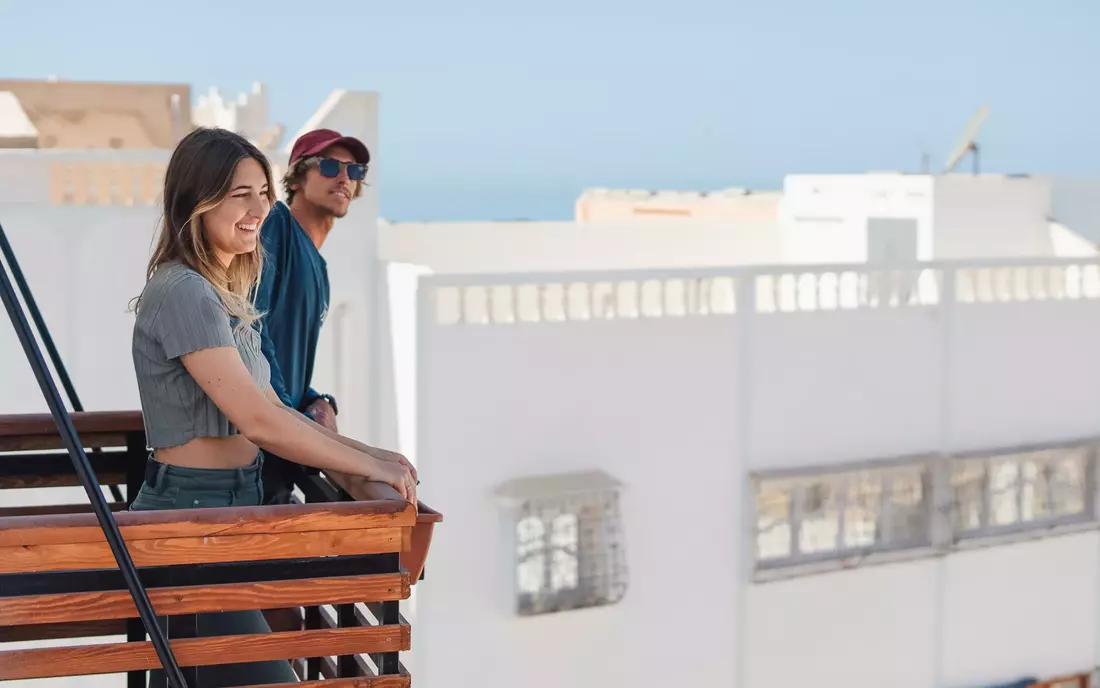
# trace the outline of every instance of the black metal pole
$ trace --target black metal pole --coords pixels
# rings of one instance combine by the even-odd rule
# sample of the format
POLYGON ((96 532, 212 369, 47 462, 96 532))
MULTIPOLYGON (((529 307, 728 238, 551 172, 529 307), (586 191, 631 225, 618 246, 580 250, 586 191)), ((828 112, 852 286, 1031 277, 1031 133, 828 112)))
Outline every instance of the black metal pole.
POLYGON ((144 588, 141 584, 135 568, 117 525, 95 478, 89 461, 44 360, 16 294, 6 268, 0 260, 0 296, 34 373, 72 461, 111 549, 143 623, 149 635, 172 688, 188 688, 165 636, 157 624, 154 610, 144 588))
MULTIPOLYGON (((74 412, 80 412, 84 409, 53 340, 51 334, 39 309, 4 230, 0 224, 0 249, 26 305, 27 310, 41 338, 63 388, 64 388, 74 412)), ((112 497, 117 501, 123 501, 123 497, 117 485, 110 485, 112 497)))

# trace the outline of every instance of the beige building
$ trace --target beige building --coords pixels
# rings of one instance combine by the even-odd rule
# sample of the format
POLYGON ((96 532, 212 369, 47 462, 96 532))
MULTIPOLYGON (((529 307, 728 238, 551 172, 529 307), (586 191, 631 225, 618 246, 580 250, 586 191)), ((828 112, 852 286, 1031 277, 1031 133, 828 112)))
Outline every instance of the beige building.
POLYGON ((142 84, 95 82, 74 82, 59 80, 0 80, 0 148, 121 149, 171 149, 191 127, 191 90, 188 84, 142 84))
POLYGON ((729 222, 733 221, 756 222, 775 222, 783 192, 777 191, 760 192, 737 188, 708 192, 698 192, 594 189, 586 190, 575 203, 575 220, 580 223, 600 224, 648 221, 690 220, 696 222, 729 222))

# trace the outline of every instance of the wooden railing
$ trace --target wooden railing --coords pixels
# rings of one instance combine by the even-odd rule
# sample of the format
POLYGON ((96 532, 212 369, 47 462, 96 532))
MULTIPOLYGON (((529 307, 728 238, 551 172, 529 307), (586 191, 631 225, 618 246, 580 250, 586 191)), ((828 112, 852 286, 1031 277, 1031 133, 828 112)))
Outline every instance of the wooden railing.
POLYGON ((1093 686, 1091 673, 1082 673, 1078 674, 1068 675, 1046 680, 1031 684, 1028 688, 1090 688, 1093 686))
MULTIPOLYGON (((302 679, 337 686, 392 688, 410 685, 411 679, 399 662, 399 653, 410 648, 411 630, 398 608, 419 576, 434 525, 442 516, 422 504, 415 510, 388 486, 341 476, 301 473, 296 480, 306 503, 272 506, 129 512, 125 501, 112 504, 114 516, 157 616, 168 616, 170 645, 192 688, 201 685, 195 666, 288 659, 302 679), (197 613, 263 609, 272 629, 271 634, 194 637, 197 613)), ((128 673, 128 687, 145 686, 146 672, 160 666, 102 530, 88 505, 61 505, 0 508, 0 680, 128 673), (3 642, 124 635, 127 642, 5 650, 3 642)), ((0 488, 51 487, 79 484, 51 415, 0 416, 0 488)), ((73 413, 73 423, 90 459, 101 485, 124 484, 131 499, 140 485, 147 456, 140 413, 73 413)))

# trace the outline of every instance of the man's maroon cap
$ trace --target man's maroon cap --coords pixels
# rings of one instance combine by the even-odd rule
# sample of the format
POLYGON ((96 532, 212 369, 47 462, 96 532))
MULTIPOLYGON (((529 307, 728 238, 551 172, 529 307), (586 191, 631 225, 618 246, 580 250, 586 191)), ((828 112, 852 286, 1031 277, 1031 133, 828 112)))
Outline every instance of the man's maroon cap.
POLYGON ((300 159, 315 155, 335 145, 340 145, 348 149, 358 163, 368 164, 370 160, 370 154, 366 146, 359 139, 349 136, 344 136, 332 129, 319 129, 307 133, 298 138, 293 147, 288 164, 292 165, 300 159))

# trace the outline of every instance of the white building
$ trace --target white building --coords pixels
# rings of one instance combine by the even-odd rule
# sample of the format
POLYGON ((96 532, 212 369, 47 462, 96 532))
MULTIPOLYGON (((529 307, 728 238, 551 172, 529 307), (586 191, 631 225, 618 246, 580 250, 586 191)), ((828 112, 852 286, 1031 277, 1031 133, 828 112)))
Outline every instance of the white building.
MULTIPOLYGON (((414 685, 430 688, 661 686, 954 688, 1089 671, 1100 663, 1100 550, 1095 439, 1100 421, 1100 260, 1076 227, 1097 187, 1033 176, 791 175, 767 213, 725 218, 721 207, 666 223, 589 203, 587 219, 574 223, 377 223, 377 178, 325 245, 334 293, 314 385, 340 397, 342 429, 355 437, 400 448, 420 465, 423 499, 446 515, 411 607, 414 685)), ((168 151, 0 150, 0 215, 87 409, 136 408, 126 302, 139 291, 158 212, 145 175, 167 161, 168 151)), ((0 414, 45 410, 12 332, 0 327, 0 414)), ((369 93, 337 92, 302 129, 328 125, 377 144, 377 98, 369 93)))

